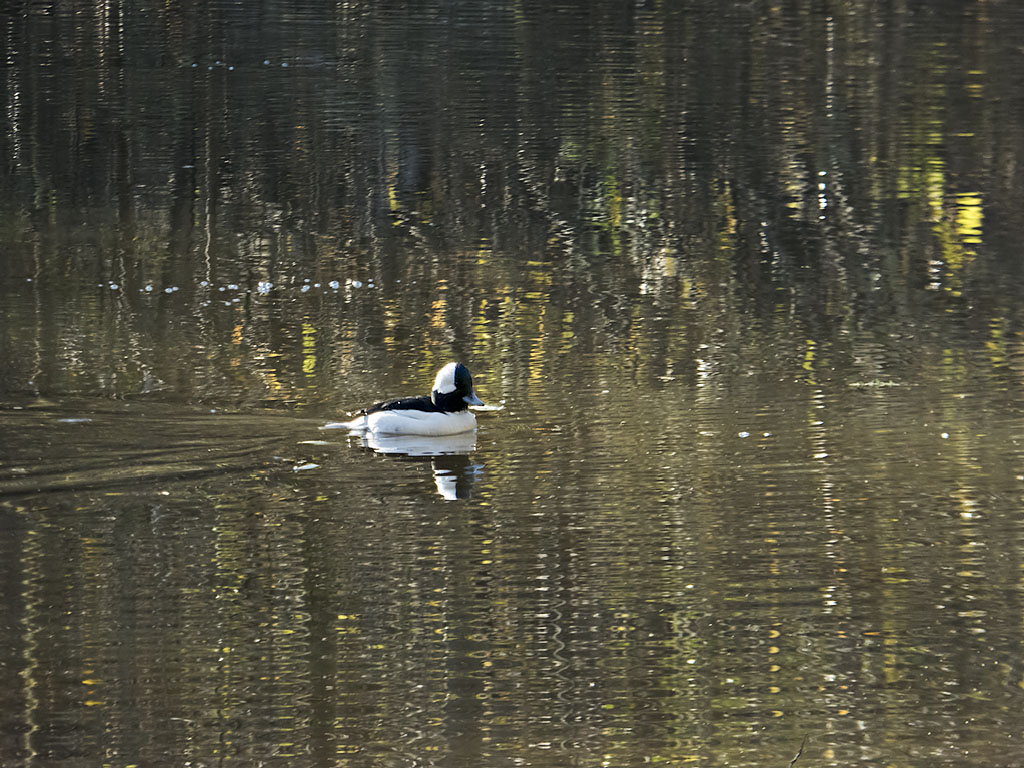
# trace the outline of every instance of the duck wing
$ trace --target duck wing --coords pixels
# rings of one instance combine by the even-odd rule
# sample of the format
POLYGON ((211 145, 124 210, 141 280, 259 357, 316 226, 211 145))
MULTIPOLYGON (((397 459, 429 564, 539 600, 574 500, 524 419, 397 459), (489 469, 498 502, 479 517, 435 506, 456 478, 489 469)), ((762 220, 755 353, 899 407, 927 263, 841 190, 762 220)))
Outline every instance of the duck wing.
POLYGON ((442 410, 434 404, 429 396, 420 396, 422 397, 404 398, 378 403, 365 410, 366 415, 382 411, 400 411, 405 410, 432 413, 442 412, 442 410))

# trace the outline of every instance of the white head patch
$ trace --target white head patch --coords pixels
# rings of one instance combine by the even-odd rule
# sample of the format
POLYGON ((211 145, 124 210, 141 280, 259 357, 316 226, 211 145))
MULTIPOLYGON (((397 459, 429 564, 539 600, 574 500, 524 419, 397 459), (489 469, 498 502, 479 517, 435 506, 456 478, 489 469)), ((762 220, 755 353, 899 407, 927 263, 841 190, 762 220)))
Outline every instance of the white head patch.
POLYGON ((456 387, 455 380, 455 375, 457 364, 453 362, 444 366, 437 374, 433 387, 433 391, 442 394, 447 394, 455 391, 456 387))

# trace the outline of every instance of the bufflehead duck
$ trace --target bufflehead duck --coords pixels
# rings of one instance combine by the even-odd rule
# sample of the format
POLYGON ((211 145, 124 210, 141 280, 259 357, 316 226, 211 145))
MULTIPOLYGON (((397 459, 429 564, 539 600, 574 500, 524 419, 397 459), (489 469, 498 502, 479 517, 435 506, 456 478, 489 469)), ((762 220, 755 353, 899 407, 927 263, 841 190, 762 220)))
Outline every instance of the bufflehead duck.
POLYGON ((365 409, 354 419, 341 425, 351 430, 381 434, 435 436, 459 434, 476 429, 475 415, 467 409, 469 405, 485 405, 475 393, 470 372, 463 364, 453 362, 444 366, 436 375, 431 395, 382 402, 365 409))

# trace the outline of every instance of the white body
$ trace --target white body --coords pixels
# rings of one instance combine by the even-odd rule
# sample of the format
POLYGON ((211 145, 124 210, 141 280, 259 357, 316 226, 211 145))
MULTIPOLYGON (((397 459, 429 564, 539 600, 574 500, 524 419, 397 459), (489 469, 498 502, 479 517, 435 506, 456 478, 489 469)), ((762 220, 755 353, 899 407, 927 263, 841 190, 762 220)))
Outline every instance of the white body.
POLYGON ((435 436, 460 434, 476 429, 476 420, 474 414, 468 410, 451 413, 427 412, 416 410, 382 410, 368 415, 362 415, 351 421, 343 423, 344 428, 357 431, 364 431, 381 434, 435 436))

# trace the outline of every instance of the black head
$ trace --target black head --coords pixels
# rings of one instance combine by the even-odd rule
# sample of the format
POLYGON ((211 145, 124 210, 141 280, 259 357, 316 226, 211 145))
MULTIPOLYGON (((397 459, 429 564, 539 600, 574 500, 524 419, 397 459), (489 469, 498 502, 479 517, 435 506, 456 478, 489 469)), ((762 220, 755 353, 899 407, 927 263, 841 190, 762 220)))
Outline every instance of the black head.
POLYGON ((484 405, 483 401, 477 396, 473 388, 472 377, 467 367, 460 363, 449 363, 442 368, 436 376, 431 397, 432 402, 438 407, 445 411, 454 412, 466 409, 468 405, 484 405))

